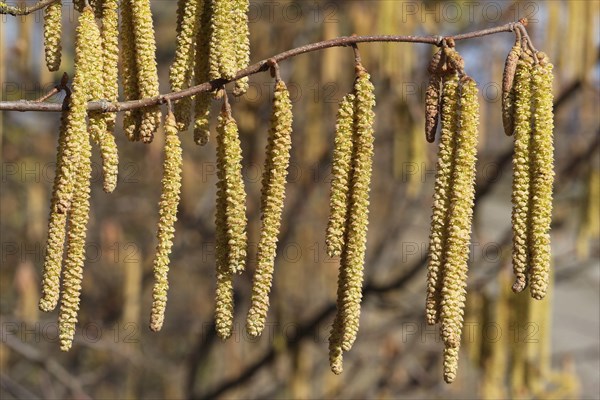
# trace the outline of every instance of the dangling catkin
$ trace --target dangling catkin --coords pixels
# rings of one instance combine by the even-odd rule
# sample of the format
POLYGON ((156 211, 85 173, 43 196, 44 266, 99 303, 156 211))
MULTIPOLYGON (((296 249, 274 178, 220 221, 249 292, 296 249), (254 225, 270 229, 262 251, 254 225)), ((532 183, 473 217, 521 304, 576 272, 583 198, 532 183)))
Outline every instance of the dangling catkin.
MULTIPOLYGON (((138 76, 139 94, 143 98, 155 97, 159 95, 159 87, 156 58, 156 48, 152 15, 150 7, 150 0, 129 0, 131 3, 132 17, 135 45, 135 52, 138 76)), ((161 113, 158 105, 153 105, 142 109, 142 117, 140 127, 140 138, 145 143, 149 143, 153 140, 154 134, 160 125, 161 113)))
POLYGON ((234 78, 237 71, 237 55, 238 49, 237 41, 239 38, 236 32, 239 27, 235 25, 234 14, 235 9, 239 0, 211 0, 212 6, 212 12, 211 27, 212 36, 209 44, 210 48, 209 59, 209 63, 210 67, 209 72, 211 80, 222 78, 230 80, 234 78))
POLYGON ((47 6, 44 12, 44 39, 45 61, 47 66, 50 71, 56 71, 59 69, 61 61, 61 52, 62 48, 61 43, 61 36, 62 24, 61 20, 62 14, 62 2, 58 1, 47 6))
MULTIPOLYGON (((104 67, 103 68, 103 87, 104 97, 107 101, 114 102, 118 101, 119 87, 118 83, 119 41, 118 33, 119 23, 119 16, 118 12, 119 0, 103 0, 102 5, 102 23, 101 32, 104 67)), ((116 117, 116 113, 104 113, 108 131, 112 136, 116 117)))
MULTIPOLYGON (((73 187, 73 196, 68 216, 69 222, 66 256, 63 272, 63 289, 59 314, 59 334, 61 350, 66 351, 71 347, 79 308, 83 265, 85 260, 85 244, 86 230, 89 214, 89 204, 91 169, 91 147, 88 134, 85 128, 86 122, 86 114, 85 107, 90 95, 89 91, 93 83, 89 74, 94 69, 93 64, 96 60, 94 45, 99 42, 99 34, 92 9, 86 6, 80 15, 76 42, 75 75, 73 80, 70 113, 71 121, 77 119, 76 124, 67 124, 68 140, 75 144, 78 156, 75 158, 74 173, 71 178, 73 187)), ((68 159, 64 153, 63 164, 68 159)))
POLYGON ((346 242, 346 247, 341 260, 341 268, 346 269, 346 276, 341 304, 343 309, 337 311, 341 313, 344 330, 342 349, 347 352, 354 342, 359 328, 360 310, 362 295, 363 272, 367 238, 369 196, 373 156, 374 130, 373 132, 374 116, 373 108, 375 104, 374 88, 370 80, 370 76, 363 66, 358 64, 356 69, 357 75, 354 86, 355 101, 354 106, 354 150, 352 164, 352 173, 350 202, 346 242))
MULTIPOLYGON (((239 32, 235 40, 236 48, 236 53, 237 69, 240 70, 245 68, 249 65, 250 55, 249 28, 248 23, 249 0, 235 0, 234 17, 234 26, 238 28, 239 32)), ((249 85, 249 77, 244 77, 235 81, 235 86, 233 92, 234 96, 241 96, 247 92, 249 85)))
POLYGON ((441 115, 441 135, 438 154, 437 168, 432 210, 427 283, 426 316, 428 325, 433 325, 439 321, 439 313, 441 297, 441 288, 445 263, 446 244, 448 233, 448 221, 450 210, 450 197, 453 184, 453 178, 455 159, 455 150, 456 134, 458 126, 458 111, 459 95, 458 78, 457 74, 452 74, 444 79, 443 97, 441 115))
MULTIPOLYGON (((136 50, 134 40, 134 30, 132 16, 131 0, 121 0, 120 4, 121 14, 121 27, 119 39, 121 46, 121 54, 122 68, 121 75, 123 78, 123 88, 125 100, 135 100, 140 98, 139 84, 138 79, 138 69, 136 61, 136 50)), ((141 109, 138 109, 125 111, 124 116, 124 131, 129 141, 136 141, 140 140, 141 109)))
POLYGON ((438 50, 433 56, 428 68, 428 71, 430 75, 426 92, 425 103, 426 107, 425 114, 425 129, 426 139, 429 143, 433 143, 435 139, 435 135, 437 128, 440 109, 441 89, 442 82, 441 69, 442 50, 438 50))
POLYGON ((164 127, 165 133, 165 142, 161 198, 159 204, 159 219, 157 233, 158 243, 156 249, 156 253, 153 265, 155 282, 153 289, 153 299, 150 323, 150 329, 156 332, 162 328, 167 299, 168 285, 169 256, 171 252, 175 228, 174 226, 177 219, 177 210, 180 199, 182 163, 182 151, 175 117, 170 111, 166 118, 164 127))
POLYGON ((553 165, 554 161, 553 152, 553 82, 552 65, 543 53, 537 53, 541 63, 533 68, 532 78, 533 134, 531 146, 531 210, 529 246, 531 250, 530 269, 530 291, 533 298, 540 300, 545 296, 548 286, 551 255, 549 234, 552 212, 552 193, 554 176, 553 165))
POLYGON ((338 110, 332 166, 332 176, 330 198, 330 214, 327 229, 326 240, 327 252, 330 257, 339 256, 342 252, 346 228, 346 222, 348 210, 349 194, 349 189, 352 173, 353 136, 354 120, 354 108, 355 96, 352 94, 347 94, 341 101, 338 110))
POLYGON ((511 136, 513 134, 514 124, 514 105, 515 97, 513 89, 513 85, 517 66, 522 50, 520 43, 520 41, 517 41, 512 48, 508 55, 504 65, 502 87, 502 115, 504 131, 507 136, 511 136))
MULTIPOLYGON (((475 80, 464 76, 461 80, 460 93, 458 130, 456 138, 456 148, 450 211, 448 222, 448 233, 446 257, 441 294, 441 301, 440 316, 442 337, 446 346, 450 348, 458 348, 460 344, 466 294, 466 286, 471 228, 474 202, 475 186, 475 172, 479 115, 478 91, 475 80)), ((445 354, 445 363, 444 379, 449 383, 453 381, 457 364, 457 353, 447 350, 445 354)))
MULTIPOLYGON (((198 20, 198 8, 202 6, 199 0, 178 0, 177 15, 177 31, 175 57, 170 69, 170 84, 172 92, 188 88, 192 77, 195 48, 194 40, 196 36, 196 32, 198 20)), ((185 131, 190 123, 191 113, 191 97, 186 97, 177 101, 174 106, 174 112, 177 122, 179 131, 185 131)))
POLYGON ((532 132, 531 121, 531 102, 532 98, 531 85, 531 59, 525 55, 519 60, 516 72, 514 86, 515 95, 514 114, 514 144, 513 167, 512 200, 512 261, 515 280, 512 291, 521 292, 527 285, 527 271, 530 260, 529 255, 529 239, 530 173, 530 144, 532 132))
MULTIPOLYGON (((212 0, 204 0, 201 11, 198 15, 195 57, 194 78, 194 82, 196 85, 209 80, 209 52, 212 33, 212 28, 211 24, 212 16, 212 0)), ((203 146, 207 144, 210 136, 209 123, 210 117, 209 113, 211 104, 211 95, 207 92, 199 93, 195 96, 194 113, 194 140, 196 144, 203 146)))
POLYGON ((261 212, 262 227, 258 246, 257 259, 257 265, 254 278, 251 305, 247 317, 246 329, 251 336, 259 336, 264 328, 269 305, 269 294, 272 283, 278 236, 280 227, 285 195, 285 186, 290 156, 292 125, 292 105, 287 87, 282 80, 277 80, 274 92, 274 98, 263 177, 261 212))
MULTIPOLYGON (((342 346, 343 332, 343 328, 342 324, 340 320, 340 314, 337 314, 333 322, 329 338, 329 360, 331 369, 337 376, 343 372, 343 353, 342 346)), ((339 295, 339 289, 338 291, 338 297, 339 295)))

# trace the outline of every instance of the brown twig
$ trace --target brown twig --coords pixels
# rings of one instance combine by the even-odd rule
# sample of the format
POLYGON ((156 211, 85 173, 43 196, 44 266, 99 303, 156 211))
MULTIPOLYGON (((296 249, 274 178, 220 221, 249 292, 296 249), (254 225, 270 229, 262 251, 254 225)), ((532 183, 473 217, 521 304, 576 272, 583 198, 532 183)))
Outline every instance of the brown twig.
POLYGON ((3 2, 0 2, 0 14, 6 14, 14 16, 24 16, 44 8, 50 5, 59 1, 60 0, 42 0, 34 5, 29 7, 25 7, 11 6, 3 2))
MULTIPOLYGON (((181 91, 164 94, 155 97, 115 103, 97 102, 88 102, 88 111, 116 112, 136 109, 158 104, 164 104, 168 100, 174 101, 203 92, 213 91, 226 84, 257 73, 268 71, 273 60, 278 63, 284 60, 306 53, 333 47, 346 46, 351 46, 358 43, 389 42, 421 43, 439 46, 441 36, 406 36, 384 35, 375 35, 371 36, 350 36, 337 38, 310 44, 286 51, 252 65, 238 72, 232 80, 218 79, 200 84, 181 91)), ((11 111, 26 111, 59 112, 64 108, 59 104, 43 103, 23 100, 19 101, 12 101, 0 102, 0 110, 11 111)), ((512 22, 501 26, 458 35, 445 37, 446 41, 451 39, 456 41, 476 38, 503 32, 513 32, 516 25, 524 32, 525 29, 520 22, 512 22)))

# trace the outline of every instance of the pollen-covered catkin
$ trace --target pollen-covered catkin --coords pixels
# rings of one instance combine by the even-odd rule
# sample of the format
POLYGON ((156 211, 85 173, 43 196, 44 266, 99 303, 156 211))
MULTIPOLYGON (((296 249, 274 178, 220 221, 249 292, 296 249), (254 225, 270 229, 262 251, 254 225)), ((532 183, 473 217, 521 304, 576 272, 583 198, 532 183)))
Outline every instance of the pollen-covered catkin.
MULTIPOLYGON (((121 45, 121 61, 122 68, 121 75, 123 78, 123 89, 125 100, 135 100, 140 98, 139 84, 138 79, 138 69, 136 59, 136 50, 134 40, 134 32, 131 0, 121 0, 120 4, 121 18, 121 28, 119 34, 119 41, 121 45)), ((139 109, 125 111, 123 124, 126 137, 131 141, 140 141, 141 110, 139 109)))
POLYGON ((331 369, 337 376, 343 372, 343 352, 342 347, 343 331, 343 327, 340 318, 339 313, 335 318, 330 332, 329 341, 329 360, 331 369))
MULTIPOLYGON (((196 43, 194 73, 194 82, 196 85, 209 80, 209 54, 212 31, 212 27, 211 23, 212 17, 212 0, 204 0, 201 11, 197 16, 198 20, 198 24, 195 43, 196 43)), ((208 143, 210 136, 209 123, 210 117, 211 95, 207 92, 202 92, 195 95, 194 112, 194 140, 196 144, 203 146, 208 143)))
MULTIPOLYGON (((156 48, 152 15, 150 7, 150 0, 129 0, 131 3, 132 17, 135 45, 135 53, 138 76, 139 94, 141 98, 155 97, 159 95, 159 87, 156 57, 156 48)), ((154 134, 160 125, 161 113, 158 105, 154 105, 143 108, 140 126, 140 138, 145 143, 149 143, 153 140, 154 134)))
POLYGON ((354 106, 354 151, 352 163, 352 177, 346 247, 341 260, 342 268, 346 269, 347 278, 344 287, 341 313, 344 329, 342 349, 347 352, 354 342, 359 328, 360 310, 362 295, 363 273, 367 239, 369 197, 373 156, 374 128, 374 114, 373 109, 375 105, 374 87, 370 80, 370 76, 363 66, 358 64, 356 69, 357 74, 354 86, 355 101, 354 106))
POLYGON ((502 115, 504 131, 507 136, 511 136, 513 134, 514 124, 514 105, 515 97, 513 89, 514 80, 517 66, 522 50, 520 42, 517 42, 512 48, 508 55, 504 65, 502 87, 502 115))
POLYGON ((61 19, 62 15, 62 1, 58 1, 47 6, 44 12, 44 39, 45 61, 47 66, 50 71, 56 71, 60 68, 62 47, 61 44, 61 39, 62 23, 61 19))
POLYGON ((290 157, 292 124, 292 105, 289 92, 283 80, 278 80, 275 85, 273 106, 271 118, 271 125, 268 136, 268 143, 262 182, 261 220, 262 224, 257 254, 257 265, 254 278, 251 305, 248 313, 246 329, 251 336, 258 336, 263 331, 269 305, 269 293, 271 288, 277 244, 285 196, 285 187, 290 157))
POLYGON ((530 145, 532 133, 531 118, 531 102, 532 98, 531 77, 532 61, 529 57, 525 56, 519 60, 516 72, 514 86, 515 95, 514 114, 514 153, 513 158, 512 207, 512 262, 515 279, 513 286, 513 291, 520 292, 527 286, 527 271, 530 260, 529 238, 530 202, 530 190, 531 178, 530 166, 531 150, 530 145))
POLYGON ((234 11, 236 6, 237 0, 211 0, 212 6, 211 30, 212 36, 209 44, 210 48, 209 52, 209 63, 210 67, 209 72, 211 80, 222 78, 230 80, 234 78, 237 71, 237 42, 238 38, 235 32, 239 27, 234 24, 234 11))
MULTIPOLYGON (((242 70, 248 66, 250 59, 250 50, 248 18, 249 6, 249 0, 235 0, 236 4, 234 10, 235 14, 234 19, 235 23, 234 26, 238 27, 239 32, 235 41, 236 47, 236 53, 237 69, 242 70)), ((249 85, 249 77, 244 77, 235 81, 235 86, 233 92, 234 96, 241 96, 247 92, 249 85)))
MULTIPOLYGON (((189 87, 193 71, 193 66, 195 50, 195 45, 194 41, 196 34, 198 19, 197 12, 202 3, 198 0, 178 0, 177 15, 177 31, 175 56, 170 69, 170 84, 172 93, 189 87)), ((174 106, 174 112, 177 122, 178 130, 182 131, 186 130, 190 122, 192 101, 191 97, 186 97, 177 101, 174 106)))
MULTIPOLYGON (((118 37, 119 19, 118 9, 119 5, 119 0, 103 0, 102 5, 102 22, 101 31, 103 58, 103 98, 110 102, 114 102, 118 101, 119 87, 118 83, 119 41, 118 37)), ((116 117, 116 113, 104 113, 108 133, 112 135, 114 130, 114 126, 116 117)))
POLYGON ((454 167, 451 192, 447 239, 447 247, 441 294, 440 316, 442 337, 447 347, 458 347, 460 343, 466 294, 466 286, 471 229, 473 212, 475 189, 475 172, 478 135, 479 112, 478 91, 475 81, 469 77, 462 77, 460 83, 460 95, 458 115, 458 130, 456 138, 454 167))
MULTIPOLYGON (((68 215, 69 227, 66 255, 63 271, 63 289, 58 323, 60 344, 61 350, 66 351, 71 347, 75 331, 79 306, 83 266, 85 259, 85 243, 87 224, 89 216, 89 204, 91 169, 91 146, 86 128, 86 103, 90 96, 90 79, 89 72, 93 70, 94 52, 93 46, 98 40, 95 36, 99 34, 92 9, 86 6, 80 15, 76 41, 75 75, 73 80, 70 113, 70 120, 78 119, 76 125, 68 124, 68 140, 75 144, 78 156, 74 160, 74 172, 71 178, 72 190, 72 200, 68 215)), ((63 155, 63 164, 66 160, 66 155, 63 155)))
POLYGON ((327 228, 326 239, 327 252, 330 257, 339 256, 342 252, 346 228, 346 223, 348 211, 349 193, 349 188, 352 171, 353 138, 354 118, 354 108, 355 96, 352 94, 347 94, 341 101, 338 110, 332 166, 332 176, 330 196, 330 214, 327 228))
POLYGON ((177 219, 177 210, 180 199, 182 164, 182 151, 175 117, 170 111, 166 118, 164 126, 165 138, 163 171, 161 196, 159 204, 159 219, 157 231, 157 237, 158 241, 153 266, 155 282, 153 289, 153 299, 150 323, 150 329, 156 332, 162 328, 167 299, 168 285, 169 258, 172 248, 175 229, 174 225, 177 219))
POLYGON ((539 300, 545 296, 549 280, 549 271, 551 259, 550 240, 550 228, 552 212, 552 194, 554 177, 553 134, 553 67, 543 53, 537 53, 541 63, 534 67, 532 75, 532 91, 533 133, 531 148, 531 210, 529 246, 531 250, 530 267, 530 290, 532 297, 539 300))
POLYGON ((448 220, 450 209, 450 197, 453 184, 453 178, 455 159, 455 141, 458 124, 458 107, 459 97, 458 74, 451 74, 445 78, 444 83, 441 116, 441 136, 438 151, 437 167, 432 210, 427 282, 426 317, 428 325, 433 325, 439 321, 439 312, 441 297, 441 287, 446 260, 445 255, 448 230, 448 220))

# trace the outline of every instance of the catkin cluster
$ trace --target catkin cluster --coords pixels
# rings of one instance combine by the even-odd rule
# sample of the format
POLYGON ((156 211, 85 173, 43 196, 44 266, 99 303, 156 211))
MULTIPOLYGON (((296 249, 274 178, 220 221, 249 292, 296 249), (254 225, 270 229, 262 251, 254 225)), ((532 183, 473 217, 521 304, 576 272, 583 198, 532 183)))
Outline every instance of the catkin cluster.
POLYGON ((427 282, 426 316, 428 324, 441 323, 441 335, 445 344, 444 359, 444 379, 449 383, 455 380, 466 296, 466 285, 471 227, 474 202, 474 191, 479 112, 478 93, 475 81, 463 73, 464 64, 458 53, 451 49, 445 55, 445 71, 442 77, 441 116, 441 130, 431 222, 430 247, 427 282))
POLYGON ((335 167, 332 171, 334 175, 331 192, 331 206, 339 202, 344 211, 344 228, 338 226, 339 213, 332 211, 328 228, 328 248, 335 255, 336 247, 341 244, 341 255, 338 282, 337 313, 333 323, 329 339, 330 364, 333 372, 337 374, 342 373, 342 352, 350 350, 356 338, 359 325, 368 218, 369 195, 373 157, 374 129, 374 114, 373 109, 375 104, 374 89, 368 73, 361 64, 357 63, 353 93, 342 100, 338 114, 338 123, 336 131, 335 167), (348 188, 341 188, 340 182, 348 181, 348 188), (340 243, 340 230, 344 231, 340 243), (350 157, 349 174, 347 162, 350 157), (348 143, 348 134, 352 143, 348 143))
POLYGON ((269 303, 269 294, 272 282, 278 237, 280 227, 285 195, 285 187, 290 157, 292 125, 292 105, 289 92, 284 82, 278 78, 275 86, 271 120, 271 126, 269 130, 261 192, 261 219, 262 225, 258 247, 256 271, 254 277, 251 305, 247 317, 246 330, 253 336, 259 336, 264 329, 269 303))
POLYGON ((510 118, 513 122, 514 140, 512 205, 513 250, 512 254, 513 270, 515 275, 514 292, 522 292, 529 284, 532 297, 542 299, 546 294, 551 257, 549 232, 550 228, 552 208, 553 164, 553 105, 552 86, 553 82, 552 65, 544 53, 539 52, 535 55, 522 52, 517 64, 512 92, 514 104, 510 118))

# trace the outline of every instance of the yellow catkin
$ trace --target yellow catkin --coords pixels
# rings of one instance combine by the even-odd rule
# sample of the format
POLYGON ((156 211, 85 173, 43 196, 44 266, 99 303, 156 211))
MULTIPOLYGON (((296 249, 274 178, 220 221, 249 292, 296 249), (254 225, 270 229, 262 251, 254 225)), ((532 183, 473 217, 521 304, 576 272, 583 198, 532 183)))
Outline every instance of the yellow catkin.
MULTIPOLYGON (((239 31, 236 36, 235 40, 236 48, 236 52, 237 70, 245 69, 248 65, 250 60, 250 49, 248 16, 249 8, 249 0, 235 0, 234 17, 234 25, 239 31)), ((247 76, 236 81, 233 93, 236 96, 241 96, 247 92, 249 85, 249 79, 247 76)))
POLYGON ((553 65, 546 60, 544 55, 538 54, 540 62, 533 70, 532 77, 532 96, 533 134, 531 146, 531 210, 529 246, 531 256, 530 263, 530 290, 532 297, 539 300, 545 296, 548 286, 551 257, 550 242, 550 228, 552 212, 552 194, 554 177, 553 134, 553 65))
POLYGON ((177 210, 180 199, 182 164, 182 150, 177 128, 175 117, 170 111, 164 124, 165 138, 163 171, 161 196, 159 204, 159 219, 157 233, 158 242, 153 266, 155 283, 153 289, 153 298, 150 322, 150 329, 156 332, 162 328, 167 300, 168 285, 169 257, 171 252, 177 217, 177 210))
MULTIPOLYGON (((131 0, 121 0, 120 4, 121 20, 121 26, 119 40, 121 47, 121 64, 122 66, 121 75, 123 79, 123 89, 125 100, 135 100, 140 98, 139 84, 138 79, 138 70, 136 62, 136 50, 134 40, 134 32, 132 14, 131 0)), ((124 132, 129 141, 136 141, 140 140, 139 132, 141 121, 141 112, 138 108, 134 110, 129 110, 124 113, 124 132)))
MULTIPOLYGON (((195 49, 195 41, 198 19, 197 13, 202 4, 199 0, 178 0, 177 17, 177 31, 175 57, 170 69, 170 81, 171 91, 178 91, 188 88, 192 78, 195 49)), ((186 97, 177 101, 174 106, 174 111, 178 126, 178 130, 182 131, 186 130, 190 122, 192 101, 191 97, 186 97)))
MULTIPOLYGON (((68 111, 63 111, 61 115, 61 119, 56 162, 56 174, 54 180, 53 190, 51 202, 51 209, 48 226, 48 235, 45 259, 43 269, 42 294, 39 304, 40 310, 48 312, 53 310, 58 303, 60 287, 60 275, 62 267, 63 249, 66 237, 66 223, 67 217, 66 213, 57 212, 57 189, 65 178, 63 168, 67 134, 67 123, 68 111)), ((70 99, 65 100, 70 104, 70 99)))
POLYGON ((514 94, 513 87, 516 70, 522 49, 520 44, 518 41, 512 48, 507 57, 503 71, 502 92, 502 115, 504 131, 506 135, 510 136, 513 134, 514 126, 514 94))
POLYGON ((263 331, 269 305, 269 294, 272 283, 278 236, 280 227, 285 195, 285 187, 290 157, 292 124, 292 106, 288 89, 282 80, 277 80, 274 92, 274 97, 265 163, 262 182, 261 220, 262 224, 257 254, 257 265, 253 285, 251 305, 248 313, 246 329, 251 336, 258 336, 263 331))
POLYGON ((61 350, 66 351, 71 347, 75 331, 79 306, 83 266, 85 259, 85 241, 87 225, 89 214, 89 204, 91 169, 91 146, 88 133, 85 128, 85 104, 90 96, 90 79, 89 72, 93 70, 94 56, 94 44, 99 42, 99 34, 92 9, 86 6, 80 15, 76 42, 75 75, 73 79, 70 114, 74 113, 73 106, 77 114, 69 116, 80 120, 74 131, 68 123, 69 135, 69 140, 75 143, 78 153, 75 163, 76 173, 72 178, 73 192, 73 197, 68 216, 69 226, 66 255, 63 272, 63 289, 58 323, 60 344, 61 350))
MULTIPOLYGON (((194 83, 199 84, 209 80, 209 54, 212 28, 211 24, 212 16, 212 0, 204 0, 201 11, 198 15, 198 24, 196 40, 194 75, 194 83)), ((208 92, 200 93, 195 96, 194 113, 194 139, 195 143, 202 146, 208 143, 210 136, 209 124, 210 116, 211 96, 208 92)))
POLYGON ((216 235, 216 273, 217 277, 215 323, 218 336, 224 339, 228 338, 231 334, 233 319, 233 290, 232 277, 234 273, 243 271, 247 249, 245 203, 245 194, 241 171, 241 165, 242 155, 236 122, 232 117, 229 105, 225 102, 218 118, 217 133, 217 176, 216 235))
POLYGON ((238 0, 211 0, 212 6, 211 30, 212 36, 210 41, 209 66, 210 64, 209 72, 211 80, 220 78, 233 79, 237 71, 237 40, 239 39, 235 32, 239 27, 234 24, 234 11, 237 5, 238 0))
POLYGON ((455 141, 458 124, 458 109, 459 95, 458 78, 457 74, 452 74, 444 79, 443 97, 441 115, 441 136, 439 145, 436 177, 432 210, 428 268, 426 308, 426 319, 428 324, 433 325, 439 321, 439 314, 441 290, 443 275, 448 227, 448 220, 450 209, 450 196, 453 185, 453 179, 455 155, 455 141))
POLYGON ((341 268, 345 269, 346 276, 340 310, 344 331, 342 343, 342 349, 347 352, 355 341, 359 326, 364 264, 368 223, 369 194, 373 159, 374 125, 374 114, 373 110, 375 103, 374 88, 370 80, 370 76, 360 63, 357 67, 357 75, 354 86, 355 101, 354 106, 354 151, 352 163, 353 170, 352 175, 349 213, 345 247, 341 260, 341 268))
MULTIPOLYGON (((129 0, 131 3, 132 17, 135 45, 135 52, 138 77, 139 93, 141 98, 155 97, 159 95, 159 85, 156 58, 156 48, 152 15, 150 7, 150 0, 129 0)), ((161 113, 158 105, 153 105, 142 109, 142 117, 140 125, 140 138, 145 143, 149 143, 153 140, 154 134, 160 125, 161 113)))
MULTIPOLYGON (((114 102, 118 101, 119 88, 118 81, 119 41, 118 35, 119 21, 119 16, 118 12, 119 0, 103 0, 102 5, 102 24, 101 29, 102 47, 104 63, 103 72, 103 88, 104 94, 103 98, 110 102, 114 102)), ((114 127, 116 117, 116 113, 104 113, 108 132, 112 134, 114 127)))
POLYGON ((330 214, 327 228, 326 239, 327 252, 330 257, 339 256, 342 252, 346 228, 346 222, 348 210, 349 191, 352 169, 353 137, 354 119, 354 109, 355 95, 349 94, 344 97, 340 103, 337 118, 336 130, 332 166, 332 176, 330 198, 330 214))
POLYGON ((527 56, 519 61, 516 71, 514 86, 515 95, 514 116, 514 144, 513 167, 512 200, 512 262, 515 279, 513 286, 513 291, 520 292, 527 286, 527 272, 529 261, 529 250, 528 246, 529 228, 530 174, 530 143, 532 131, 531 122, 531 61, 527 56))
MULTIPOLYGON (((447 348, 458 348, 460 344, 465 302, 470 239, 475 191, 475 171, 478 136, 479 111, 478 92, 475 81, 468 77, 461 78, 460 92, 458 129, 456 138, 455 163, 450 201, 451 205, 448 223, 448 232, 446 256, 441 294, 440 316, 442 337, 447 348)), ((444 379, 449 383, 454 379, 453 371, 447 372, 445 363, 444 379)), ((447 350, 446 354, 453 359, 459 354, 447 350)))
POLYGON ((337 376, 343 372, 343 351, 342 347, 343 333, 343 327, 340 318, 339 313, 335 318, 333 322, 329 338, 329 360, 331 369, 337 376))
POLYGON ((45 61, 47 66, 50 71, 56 71, 60 68, 62 47, 61 44, 61 36, 62 24, 61 20, 62 14, 62 2, 58 1, 47 6, 44 12, 44 39, 45 61))

